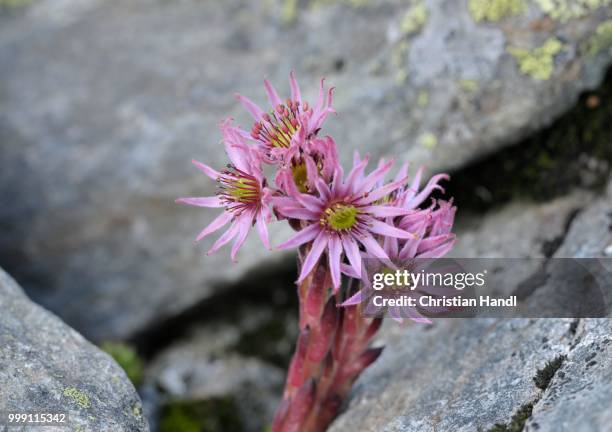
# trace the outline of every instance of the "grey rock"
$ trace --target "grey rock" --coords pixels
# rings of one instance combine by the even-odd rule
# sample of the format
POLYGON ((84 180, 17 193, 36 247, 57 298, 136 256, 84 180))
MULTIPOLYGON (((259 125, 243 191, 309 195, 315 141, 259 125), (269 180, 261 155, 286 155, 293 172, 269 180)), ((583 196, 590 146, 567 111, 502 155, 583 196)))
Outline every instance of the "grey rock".
MULTIPOLYGON (((245 342, 246 335, 254 329, 268 326, 278 312, 270 308, 244 307, 236 318, 232 318, 230 322, 218 321, 195 327, 187 337, 176 341, 156 356, 148 367, 143 392, 143 402, 150 418, 157 419, 163 415, 164 406, 177 401, 204 402, 220 398, 233 401, 239 418, 245 432, 259 432, 271 423, 282 393, 285 371, 280 367, 271 363, 263 354, 259 358, 242 352, 240 344, 245 342)), ((298 327, 297 318, 287 315, 286 322, 278 322, 277 325, 290 329, 285 336, 272 342, 270 334, 259 335, 259 343, 275 344, 288 359, 298 327)), ((259 345, 260 355, 267 350, 259 345)))
POLYGON ((576 334, 579 339, 578 344, 571 350, 567 360, 543 396, 534 407, 532 416, 526 424, 525 431, 532 432, 536 430, 544 432, 552 431, 603 432, 610 430, 612 423, 612 409, 609 404, 612 397, 612 340, 611 335, 612 319, 584 320, 576 328, 576 334))
MULTIPOLYGON (((402 327, 386 321, 378 341, 386 346, 382 356, 356 383, 350 402, 330 430, 336 432, 353 430, 393 432, 459 431, 488 430, 496 424, 509 424, 521 408, 531 408, 524 430, 607 432, 611 424, 612 408, 609 403, 612 386, 611 338, 612 318, 564 319, 477 319, 438 320, 432 326, 410 325, 402 327), (566 358, 545 387, 538 387, 534 380, 547 364, 562 357, 566 358)), ((533 289, 525 300, 528 306, 543 311, 542 305, 553 307, 558 300, 570 295, 578 306, 587 299, 576 295, 590 287, 602 288, 600 300, 605 316, 610 317, 612 279, 608 261, 601 259, 590 280, 575 280, 560 257, 602 257, 605 244, 609 244, 609 213, 611 187, 601 196, 588 198, 578 193, 546 204, 512 204, 487 217, 459 227, 457 248, 453 252, 454 257, 495 256, 531 256, 538 259, 537 265, 527 266, 517 272, 501 271, 508 287, 515 288, 518 283, 533 276, 542 262, 549 266, 550 278, 533 289), (542 245, 552 240, 558 245, 547 254, 542 255, 542 245), (572 215, 577 207, 582 209, 577 215, 572 215)))
POLYGON ((546 425, 544 430, 603 432, 608 430, 611 408, 608 402, 612 384, 609 335, 612 328, 612 319, 589 319, 580 321, 575 334, 572 330, 572 320, 526 320, 465 319, 437 321, 432 327, 411 325, 408 330, 388 327, 382 340, 387 346, 382 356, 358 381, 348 408, 332 425, 330 432, 352 431, 409 432, 488 430, 496 424, 507 424, 522 406, 533 404, 533 413, 528 422, 530 432, 536 430, 534 424, 546 425), (545 389, 538 388, 534 380, 538 372, 560 356, 567 356, 545 389), (598 363, 587 368, 589 357, 598 363))
MULTIPOLYGON (((67 430, 111 432, 125 432, 148 431, 147 421, 144 417, 140 399, 122 369, 107 355, 89 343, 84 338, 53 315, 30 301, 16 283, 0 268, 0 407, 4 410, 13 410, 19 412, 63 412, 68 414, 69 420, 66 426, 45 428, 45 430, 63 432, 67 430)), ((40 426, 29 426, 19 430, 39 430, 40 426)))
POLYGON ((180 312, 247 274, 250 269, 267 267, 262 256, 273 257, 268 268, 282 260, 278 254, 265 254, 254 239, 241 255, 239 267, 227 265, 227 253, 204 259, 190 241, 214 213, 178 207, 172 202, 177 196, 210 194, 213 185, 188 165, 191 158, 203 159, 217 167, 225 164, 215 126, 221 118, 233 115, 246 127, 250 121, 230 96, 235 90, 264 102, 261 78, 266 75, 286 91, 288 70, 295 69, 308 97, 315 96, 318 77, 325 74, 337 88, 335 104, 339 114, 323 132, 335 135, 346 161, 354 148, 428 164, 432 170, 455 168, 513 141, 547 123, 572 104, 582 90, 597 85, 611 56, 605 38, 597 39, 597 27, 612 16, 612 6, 581 10, 579 20, 540 7, 541 2, 525 2, 526 8, 497 22, 476 21, 465 1, 417 1, 249 2, 233 0, 227 2, 138 0, 120 2, 38 0, 29 7, 0 16, 0 202, 12 204, 0 208, 0 223, 6 233, 0 240, 0 263, 20 276, 31 295, 93 340, 127 338, 158 320, 180 312), (550 40, 559 40, 560 46, 537 51, 550 40))

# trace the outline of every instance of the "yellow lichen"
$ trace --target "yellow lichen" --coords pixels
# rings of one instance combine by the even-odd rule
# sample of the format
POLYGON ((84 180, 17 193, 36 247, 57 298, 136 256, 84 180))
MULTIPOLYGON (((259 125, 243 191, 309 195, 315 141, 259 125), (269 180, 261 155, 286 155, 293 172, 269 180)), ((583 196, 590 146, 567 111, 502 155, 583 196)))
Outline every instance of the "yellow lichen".
POLYGON ((597 28, 594 34, 586 41, 585 47, 587 52, 592 55, 596 55, 603 50, 608 48, 612 46, 612 20, 608 20, 601 23, 597 28))
POLYGON ((419 137, 419 143, 426 148, 430 149, 436 146, 438 142, 438 140, 436 136, 432 133, 428 132, 423 134, 419 137))
POLYGON ((79 407, 87 409, 91 407, 91 403, 89 398, 86 394, 74 387, 69 387, 64 390, 63 395, 72 399, 79 407))
POLYGON ((526 6, 523 0, 469 0, 468 7, 471 14, 475 21, 498 21, 507 16, 519 14, 525 10, 526 6))
POLYGON ((563 49, 563 45, 557 38, 549 38, 543 45, 531 51, 527 49, 523 48, 512 47, 508 48, 508 52, 517 60, 521 73, 528 75, 535 79, 540 81, 549 79, 554 71, 554 57, 563 49))
POLYGON ((297 12, 298 0, 284 0, 281 10, 281 19, 283 23, 288 24, 294 22, 297 18, 297 12))
POLYGON ((457 81, 460 89, 464 91, 470 93, 474 92, 478 90, 478 85, 477 81, 470 79, 461 79, 457 81))
POLYGON ((391 64, 396 68, 402 67, 404 61, 404 57, 407 52, 409 47, 409 42, 403 40, 393 47, 391 54, 391 64))
POLYGON ((536 2, 542 11, 552 18, 563 22, 573 18, 581 18, 585 16, 590 12, 604 6, 612 4, 612 0, 536 0, 536 2))
POLYGON ((426 107, 429 103, 429 94, 426 90, 422 90, 421 92, 420 90, 417 100, 417 105, 420 107, 426 107))
POLYGON ((405 83, 407 79, 408 75, 406 71, 404 70, 400 70, 396 73, 395 77, 395 81, 397 85, 400 85, 405 83))
POLYGON ((428 12, 424 1, 420 0, 409 9, 404 15, 400 23, 400 30, 404 35, 408 35, 413 34, 420 30, 427 20, 428 12))

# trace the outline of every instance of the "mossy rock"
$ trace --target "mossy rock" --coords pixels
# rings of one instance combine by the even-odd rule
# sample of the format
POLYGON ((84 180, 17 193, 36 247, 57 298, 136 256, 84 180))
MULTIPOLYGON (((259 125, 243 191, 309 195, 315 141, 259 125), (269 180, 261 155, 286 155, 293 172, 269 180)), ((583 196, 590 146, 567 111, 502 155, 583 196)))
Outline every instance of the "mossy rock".
POLYGON ((244 427, 237 413, 236 401, 230 397, 220 397, 199 401, 175 401, 165 406, 162 413, 160 424, 160 432, 224 432, 228 431, 239 432, 243 431, 244 427))
POLYGON ((144 363, 134 348, 130 345, 122 343, 112 342, 106 342, 101 345, 101 349, 107 353, 121 366, 132 383, 137 387, 142 382, 144 371, 144 363))
POLYGON ((457 204, 463 209, 484 211, 516 199, 546 201, 565 194, 578 187, 599 191, 606 185, 612 166, 612 129, 609 120, 612 116, 612 69, 602 85, 597 89, 582 95, 574 107, 559 118, 549 127, 516 144, 468 166, 452 175, 452 181, 447 183, 446 196, 454 196, 457 204))

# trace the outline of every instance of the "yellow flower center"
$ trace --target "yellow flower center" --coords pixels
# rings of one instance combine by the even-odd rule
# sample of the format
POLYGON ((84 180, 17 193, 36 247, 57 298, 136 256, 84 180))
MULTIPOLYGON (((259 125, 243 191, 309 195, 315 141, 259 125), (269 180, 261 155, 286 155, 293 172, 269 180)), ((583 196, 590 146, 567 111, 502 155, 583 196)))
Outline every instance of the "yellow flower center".
POLYGON ((258 184, 254 181, 250 179, 246 178, 240 178, 235 180, 231 181, 231 185, 228 189, 228 193, 233 197, 235 201, 242 202, 253 202, 258 201, 260 193, 258 184))
POLYGON ((308 192, 308 183, 306 163, 302 162, 292 166, 292 172, 294 181, 298 190, 302 193, 308 192))
POLYGON ((320 221, 322 225, 324 225, 335 231, 348 230, 354 227, 357 221, 358 210, 353 205, 337 203, 326 209, 320 221))

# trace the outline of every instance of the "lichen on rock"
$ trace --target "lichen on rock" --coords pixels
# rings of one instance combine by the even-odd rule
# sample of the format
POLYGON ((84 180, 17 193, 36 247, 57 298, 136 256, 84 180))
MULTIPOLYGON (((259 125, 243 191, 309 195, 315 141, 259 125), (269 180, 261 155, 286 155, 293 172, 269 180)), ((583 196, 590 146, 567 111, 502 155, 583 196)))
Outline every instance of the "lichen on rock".
POLYGON ((509 47, 508 52, 517 60, 521 73, 528 75, 537 80, 543 81, 549 79, 554 71, 554 58, 563 48, 562 42, 556 38, 549 38, 543 45, 533 50, 529 50, 524 48, 509 47))
POLYGON ((413 34, 419 31, 427 21, 428 11, 424 1, 420 0, 411 7, 408 10, 404 15, 400 23, 400 30, 404 35, 408 35, 413 34))
POLYGON ((536 0, 536 2, 542 11, 552 18, 564 22, 571 19, 584 17, 592 11, 604 6, 612 5, 612 0, 536 0))
POLYGON ((469 0, 468 7, 471 14, 475 21, 491 21, 496 22, 508 16, 518 14, 524 11, 526 7, 524 0, 469 0))
POLYGON ((91 402, 89 397, 85 393, 78 389, 74 387, 69 387, 64 390, 63 395, 70 398, 76 404, 81 408, 85 408, 86 409, 91 407, 91 402))
POLYGON ((598 25, 594 34, 588 40, 585 45, 587 53, 591 55, 595 55, 599 54, 602 50, 606 49, 612 46, 612 20, 607 20, 598 25))

